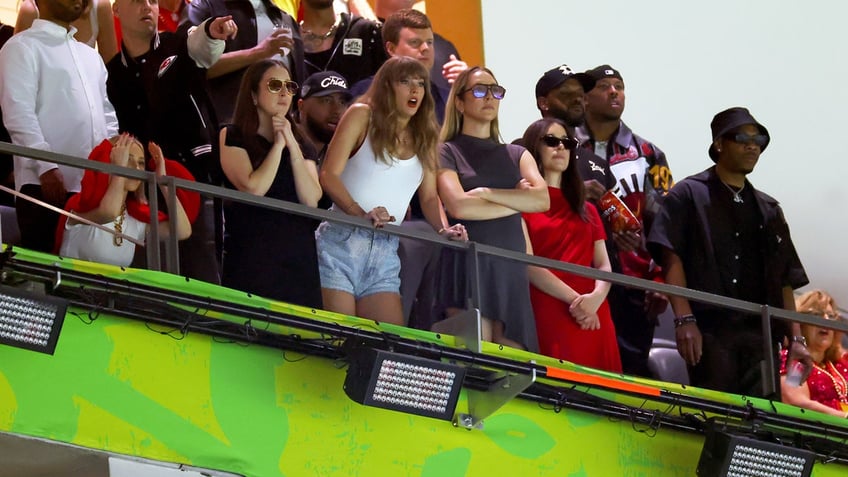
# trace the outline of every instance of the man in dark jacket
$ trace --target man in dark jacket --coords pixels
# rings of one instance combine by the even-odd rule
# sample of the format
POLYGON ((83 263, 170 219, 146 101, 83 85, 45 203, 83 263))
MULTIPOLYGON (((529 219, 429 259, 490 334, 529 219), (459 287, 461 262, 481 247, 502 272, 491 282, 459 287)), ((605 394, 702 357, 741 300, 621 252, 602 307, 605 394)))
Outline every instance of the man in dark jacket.
MULTIPOLYGON (((586 72, 595 82, 593 88, 587 91, 585 125, 577 129, 577 136, 583 147, 606 159, 616 182, 614 192, 630 209, 641 223, 640 232, 627 231, 611 233, 613 246, 608 247, 613 270, 634 277, 652 280, 658 279, 659 271, 643 244, 643 238, 649 230, 656 200, 668 191, 673 182, 666 156, 655 144, 634 133, 621 118, 625 107, 625 85, 621 72, 608 65, 601 65, 586 72)), ((647 364, 658 315, 666 309, 668 302, 664 295, 619 285, 613 285, 608 296, 608 301, 615 326, 624 373, 652 377, 647 364)))
MULTIPOLYGON (((585 92, 594 89, 595 79, 584 73, 575 73, 568 65, 564 64, 546 71, 536 83, 535 91, 537 106, 543 118, 555 118, 564 122, 568 127, 575 128, 582 126, 585 121, 585 92)), ((586 188, 587 199, 596 204, 599 198, 607 191, 615 188, 616 181, 607 161, 585 147, 575 151, 577 164, 586 188)))
MULTIPOLYGON (((807 284, 808 280, 794 247, 781 208, 776 200, 754 188, 747 179, 770 140, 769 133, 746 109, 736 107, 717 113, 711 124, 713 140, 708 152, 715 166, 685 179, 674 186, 665 198, 649 233, 648 246, 655 259, 661 263, 667 283, 746 301, 794 310, 793 290, 807 284)), ((690 367, 690 381, 696 386, 751 396, 762 396, 761 360, 771 358, 763 355, 763 337, 760 318, 672 296, 670 300, 674 312, 678 351, 690 367)), ((791 337, 791 357, 809 356, 804 349, 806 344, 796 322, 774 334, 781 342, 784 336, 791 337)))
MULTIPOLYGON (((217 144, 217 124, 212 104, 206 92, 206 71, 218 60, 224 49, 224 40, 236 35, 237 27, 229 15, 205 20, 197 28, 184 25, 175 33, 157 33, 158 3, 150 0, 116 0, 113 8, 122 28, 122 49, 108 64, 107 93, 116 110, 120 130, 132 134, 144 143, 151 141, 158 143, 167 158, 182 162, 198 182, 215 183, 218 167, 217 144)), ((214 221, 211 201, 207 201, 194 224, 192 236, 180 244, 181 274, 219 284, 215 242, 214 221)))
POLYGON ((231 121, 237 95, 243 74, 247 67, 262 59, 275 58, 285 63, 290 72, 292 80, 301 85, 307 76, 304 67, 304 52, 299 25, 292 17, 280 9, 270 0, 258 0, 256 9, 250 0, 192 0, 187 7, 187 22, 192 25, 197 25, 209 18, 228 16, 240 27, 239 35, 227 38, 224 52, 216 63, 210 67, 208 74, 208 90, 213 101, 218 120, 223 124, 231 121))
POLYGON ((333 0, 304 0, 302 4, 303 10, 303 18, 301 29, 305 52, 306 76, 325 71, 335 71, 341 74, 351 85, 363 79, 374 75, 387 58, 381 34, 382 23, 346 13, 336 15, 333 6, 333 0))

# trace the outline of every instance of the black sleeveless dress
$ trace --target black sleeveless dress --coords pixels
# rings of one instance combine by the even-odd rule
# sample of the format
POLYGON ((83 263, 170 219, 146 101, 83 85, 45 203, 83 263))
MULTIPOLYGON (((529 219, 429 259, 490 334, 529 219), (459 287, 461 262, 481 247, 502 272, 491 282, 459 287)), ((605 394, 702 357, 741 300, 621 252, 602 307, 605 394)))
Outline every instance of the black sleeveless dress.
MULTIPOLYGON (((225 229, 222 285, 272 299, 314 308, 322 308, 322 303, 314 232, 317 222, 301 216, 279 212, 261 207, 229 201, 224 204, 225 229)), ((265 197, 294 202, 298 202, 288 149, 283 151, 279 168, 272 184, 265 197)), ((257 136, 258 146, 251 148, 245 146, 244 137, 238 127, 228 124, 226 145, 246 149, 254 169, 260 165, 273 145, 262 137, 257 136)), ((310 147, 302 144, 303 157, 311 158, 315 156, 310 147)), ((227 181, 226 186, 235 189, 233 185, 227 181)))

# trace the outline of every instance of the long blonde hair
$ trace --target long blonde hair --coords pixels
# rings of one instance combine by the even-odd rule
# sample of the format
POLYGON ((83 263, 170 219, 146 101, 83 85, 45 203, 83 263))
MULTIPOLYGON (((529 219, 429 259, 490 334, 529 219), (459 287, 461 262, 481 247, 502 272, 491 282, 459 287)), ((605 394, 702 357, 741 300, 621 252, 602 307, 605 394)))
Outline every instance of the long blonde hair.
POLYGON ((408 78, 420 78, 425 82, 423 99, 416 113, 409 121, 408 126, 412 134, 413 148, 422 164, 430 170, 436 170, 436 148, 438 140, 438 133, 435 115, 435 108, 428 71, 419 61, 408 57, 393 57, 386 61, 377 72, 371 85, 367 91, 358 101, 369 105, 371 109, 371 118, 368 132, 374 153, 378 160, 388 164, 389 160, 386 154, 395 151, 397 135, 396 125, 398 117, 395 88, 398 81, 408 78))
MULTIPOLYGON (((477 71, 483 71, 491 75, 497 81, 493 73, 487 68, 480 66, 475 66, 464 71, 457 77, 452 86, 446 105, 444 122, 440 134, 440 141, 445 142, 450 141, 462 132, 463 120, 463 116, 458 110, 455 103, 460 100, 462 95, 466 90, 470 76, 477 71)), ((491 123, 489 139, 499 144, 503 142, 499 129, 499 124, 497 116, 491 123)))

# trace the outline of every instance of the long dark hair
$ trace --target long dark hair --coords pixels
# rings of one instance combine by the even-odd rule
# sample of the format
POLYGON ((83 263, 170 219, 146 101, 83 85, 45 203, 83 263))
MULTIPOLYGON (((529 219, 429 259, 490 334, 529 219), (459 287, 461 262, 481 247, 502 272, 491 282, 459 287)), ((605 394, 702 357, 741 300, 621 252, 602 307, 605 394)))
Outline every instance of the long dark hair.
MULTIPOLYGON (((589 221, 585 209, 585 187, 576 165, 576 151, 572 149, 568 166, 562 175, 559 186, 562 194, 571 207, 585 221, 589 221)), ((543 118, 532 123, 526 130, 523 136, 523 145, 534 158, 541 174, 545 175, 540 150, 541 141, 552 125, 557 124, 564 128, 568 138, 574 138, 573 130, 562 121, 554 118, 543 118)))
POLYGON ((421 78, 425 83, 423 100, 415 114, 409 121, 408 126, 412 133, 413 147, 421 163, 430 170, 436 170, 436 147, 438 140, 438 132, 435 117, 435 108, 428 71, 419 61, 406 57, 394 57, 387 60, 377 72, 371 85, 367 91, 358 101, 369 105, 371 109, 371 119, 368 133, 376 156, 381 161, 388 161, 385 152, 394 152, 396 137, 397 110, 395 88, 398 81, 408 78, 421 78))
MULTIPOLYGON (((255 157, 249 152, 261 150, 261 146, 257 132, 259 127, 258 109, 254 101, 254 95, 258 95, 261 80, 266 71, 273 67, 280 67, 285 69, 291 78, 291 72, 282 61, 274 59, 264 59, 253 64, 244 72, 237 97, 233 118, 233 124, 238 127, 242 134, 245 148, 249 153, 253 166, 257 168, 257 163, 261 163, 264 157, 255 157)), ((302 146, 303 140, 301 132, 295 125, 297 124, 293 116, 294 98, 285 117, 290 121, 295 138, 302 146)))

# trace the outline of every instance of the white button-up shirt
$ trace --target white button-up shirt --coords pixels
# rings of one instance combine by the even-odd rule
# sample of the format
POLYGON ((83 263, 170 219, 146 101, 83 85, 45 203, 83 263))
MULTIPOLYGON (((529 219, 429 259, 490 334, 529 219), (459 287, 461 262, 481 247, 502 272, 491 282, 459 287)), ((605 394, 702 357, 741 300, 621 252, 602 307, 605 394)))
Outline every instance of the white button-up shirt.
MULTIPOLYGON (((36 19, 29 29, 12 37, 0 51, 0 101, 4 122, 14 144, 80 157, 87 158, 91 150, 104 139, 117 134, 118 124, 114 109, 108 99, 106 91, 106 69, 99 54, 92 48, 74 39, 75 27, 68 30, 53 22, 36 19)), ((56 164, 15 156, 14 161, 15 182, 18 189, 24 184, 40 184, 39 176, 58 166, 56 164)), ((65 187, 70 193, 79 191, 84 170, 58 165, 63 176, 65 187)))

